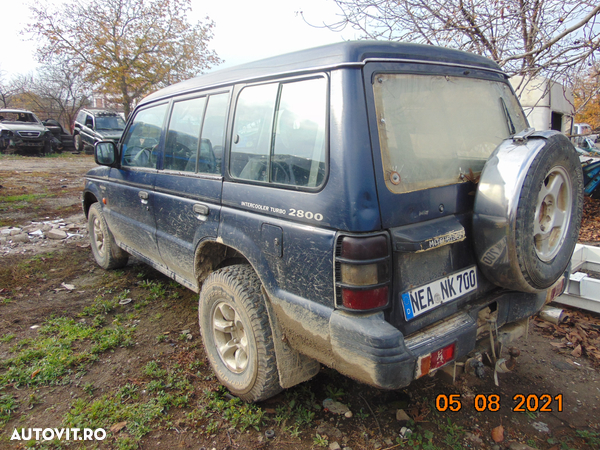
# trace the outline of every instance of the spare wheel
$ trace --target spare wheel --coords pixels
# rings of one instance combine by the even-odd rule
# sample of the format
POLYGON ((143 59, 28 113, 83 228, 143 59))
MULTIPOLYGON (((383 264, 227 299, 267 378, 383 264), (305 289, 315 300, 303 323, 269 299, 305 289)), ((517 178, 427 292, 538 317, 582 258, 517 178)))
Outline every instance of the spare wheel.
POLYGON ((480 269, 487 278, 498 286, 525 292, 539 292, 553 285, 564 272, 571 258, 579 233, 583 204, 583 178, 581 166, 575 149, 565 136, 557 132, 539 132, 525 138, 517 138, 504 141, 493 153, 483 168, 476 194, 473 219, 474 245, 480 269))

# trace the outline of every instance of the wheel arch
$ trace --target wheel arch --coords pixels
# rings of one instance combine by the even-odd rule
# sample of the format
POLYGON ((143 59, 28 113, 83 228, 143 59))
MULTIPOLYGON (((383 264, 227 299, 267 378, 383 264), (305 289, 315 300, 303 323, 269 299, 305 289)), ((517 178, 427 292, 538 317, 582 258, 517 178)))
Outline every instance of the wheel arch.
POLYGON ((99 202, 98 198, 95 194, 90 191, 84 191, 82 198, 82 205, 83 209, 86 219, 88 218, 90 209, 93 204, 99 202))
POLYGON ((317 374, 321 368, 319 362, 299 352, 290 346, 286 339, 278 319, 273 309, 271 296, 277 286, 274 275, 270 269, 268 263, 260 250, 247 235, 241 235, 237 229, 234 235, 238 238, 235 243, 220 237, 215 240, 208 240, 200 243, 197 247, 195 257, 195 274, 200 292, 202 283, 213 271, 227 266, 237 264, 248 264, 256 274, 262 285, 262 290, 273 338, 280 384, 282 388, 288 388, 308 380, 317 374), (246 255, 257 254, 257 259, 246 255), (264 270, 262 274, 257 268, 264 270))

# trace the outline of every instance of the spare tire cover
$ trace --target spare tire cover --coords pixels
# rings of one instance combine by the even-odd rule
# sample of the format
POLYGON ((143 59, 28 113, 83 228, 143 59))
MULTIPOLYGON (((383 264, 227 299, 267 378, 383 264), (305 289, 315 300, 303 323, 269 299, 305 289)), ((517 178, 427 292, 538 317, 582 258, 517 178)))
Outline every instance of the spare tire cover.
POLYGON ((506 140, 495 150, 483 168, 476 194, 473 219, 474 246, 480 269, 485 276, 496 285, 509 289, 526 292, 539 292, 552 286, 564 272, 570 261, 579 233, 583 204, 583 174, 577 154, 569 139, 557 132, 534 133, 524 144, 506 140))

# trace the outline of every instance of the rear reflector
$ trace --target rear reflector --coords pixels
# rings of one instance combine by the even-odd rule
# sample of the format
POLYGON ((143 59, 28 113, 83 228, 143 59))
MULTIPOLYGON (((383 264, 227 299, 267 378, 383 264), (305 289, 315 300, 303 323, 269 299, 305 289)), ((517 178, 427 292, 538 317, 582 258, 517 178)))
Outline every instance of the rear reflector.
POLYGON ((418 358, 415 373, 415 378, 419 378, 429 373, 430 372, 443 366, 454 359, 455 355, 455 349, 456 343, 449 344, 450 345, 426 355, 421 356, 418 358))
POLYGON ((342 302, 344 307, 356 310, 366 310, 378 308, 385 306, 388 302, 388 286, 367 290, 356 290, 345 288, 342 289, 342 302))

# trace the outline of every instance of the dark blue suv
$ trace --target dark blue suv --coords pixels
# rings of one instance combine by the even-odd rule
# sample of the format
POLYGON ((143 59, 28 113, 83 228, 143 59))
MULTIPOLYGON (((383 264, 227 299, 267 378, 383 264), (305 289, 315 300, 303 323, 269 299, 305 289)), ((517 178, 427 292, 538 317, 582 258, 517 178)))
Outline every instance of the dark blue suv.
POLYGON ((482 338, 507 342, 523 331, 523 321, 561 292, 580 224, 582 209, 582 175, 576 152, 566 137, 553 131, 537 133, 530 128, 504 72, 494 63, 477 55, 441 48, 400 43, 360 41, 336 44, 302 51, 204 75, 157 91, 142 101, 130 117, 120 142, 96 143, 95 158, 100 166, 88 172, 83 197, 95 259, 105 269, 123 266, 132 254, 199 294, 199 319, 206 352, 220 381, 238 397, 257 402, 316 375, 322 363, 360 381, 380 388, 395 389, 470 353, 482 338))

